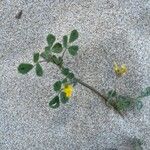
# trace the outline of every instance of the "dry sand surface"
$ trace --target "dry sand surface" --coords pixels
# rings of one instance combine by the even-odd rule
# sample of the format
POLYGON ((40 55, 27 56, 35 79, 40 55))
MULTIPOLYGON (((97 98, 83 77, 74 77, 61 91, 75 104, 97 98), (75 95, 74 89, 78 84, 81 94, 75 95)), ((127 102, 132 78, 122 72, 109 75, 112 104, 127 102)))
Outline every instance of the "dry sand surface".
POLYGON ((0 0, 0 149, 3 150, 103 150, 107 149, 131 150, 130 139, 136 136, 144 141, 143 150, 150 150, 150 97, 143 100, 144 106, 140 113, 135 110, 127 113, 125 119, 122 118, 112 110, 106 107, 99 97, 81 85, 77 85, 73 96, 67 105, 61 105, 60 109, 54 110, 49 108, 48 104, 50 100, 55 94, 52 87, 53 83, 62 77, 58 69, 52 65, 43 64, 44 74, 42 78, 36 77, 34 70, 25 76, 18 74, 17 67, 21 62, 32 62, 32 54, 35 52, 41 52, 46 45, 46 37, 50 32, 58 36, 57 41, 62 40, 62 36, 74 29, 78 30, 80 34, 79 40, 75 43, 80 46, 79 54, 73 59, 68 53, 65 57, 65 62, 73 71, 79 77, 100 91, 112 89, 116 85, 120 93, 135 96, 139 93, 141 89, 150 85, 150 0, 0 0), (125 63, 129 68, 128 74, 116 82, 116 78, 112 69, 112 64, 114 60, 120 64, 125 63), (22 9, 22 14, 20 19, 15 18, 16 14, 22 9))

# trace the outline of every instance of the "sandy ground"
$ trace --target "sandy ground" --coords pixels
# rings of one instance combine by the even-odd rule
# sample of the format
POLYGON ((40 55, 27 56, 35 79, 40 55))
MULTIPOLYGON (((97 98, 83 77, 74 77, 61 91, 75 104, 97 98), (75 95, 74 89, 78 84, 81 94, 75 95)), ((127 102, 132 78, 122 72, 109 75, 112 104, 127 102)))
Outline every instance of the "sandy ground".
POLYGON ((150 150, 150 97, 143 100, 144 106, 141 112, 133 111, 127 113, 124 119, 105 106, 99 97, 80 85, 76 86, 73 97, 67 105, 62 105, 58 110, 53 110, 48 107, 48 103, 55 94, 52 87, 53 83, 62 77, 57 68, 51 65, 43 65, 45 72, 43 78, 36 77, 35 72, 31 71, 28 75, 24 76, 17 73, 17 66, 22 62, 32 62, 32 56, 33 52, 37 51, 41 52, 46 45, 46 37, 49 32, 58 35, 58 41, 60 41, 62 36, 74 29, 79 31, 80 37, 77 43, 80 47, 79 54, 73 59, 68 54, 66 57, 66 65, 70 66, 74 71, 76 75, 99 90, 108 90, 112 88, 116 85, 120 93, 128 94, 134 97, 139 93, 141 89, 150 85, 150 0, 85 0, 35 0, 0 0, 0 149, 3 150, 103 150, 111 148, 116 148, 120 150, 132 150, 128 140, 136 136, 144 141, 143 150, 150 150), (127 64, 129 70, 126 76, 117 81, 112 69, 112 63, 114 60, 120 64, 124 63, 127 64), (16 20, 15 16, 21 9, 23 12, 21 18, 16 20))

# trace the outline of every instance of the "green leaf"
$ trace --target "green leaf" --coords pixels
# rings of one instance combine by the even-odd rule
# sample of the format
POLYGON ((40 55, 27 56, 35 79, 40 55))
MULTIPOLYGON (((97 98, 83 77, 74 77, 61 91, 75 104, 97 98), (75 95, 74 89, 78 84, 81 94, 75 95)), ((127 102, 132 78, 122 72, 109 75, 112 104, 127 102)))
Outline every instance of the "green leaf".
POLYGON ((50 62, 51 60, 49 56, 46 52, 42 52, 40 55, 42 58, 46 60, 46 62, 50 62))
POLYGON ((66 34, 64 37, 63 35, 63 45, 66 49, 67 48, 68 40, 68 38, 66 34))
POLYGON ((55 91, 59 91, 61 88, 61 83, 62 85, 61 81, 56 81, 58 82, 55 82, 53 86, 54 90, 55 91))
POLYGON ((107 95, 108 97, 109 98, 118 96, 117 95, 116 90, 110 90, 107 95))
POLYGON ((69 43, 71 43, 75 41, 78 37, 79 35, 77 30, 73 30, 70 35, 69 43))
POLYGON ((141 98, 145 97, 150 96, 150 87, 148 87, 143 91, 141 93, 140 99, 141 98))
POLYGON ((39 55, 46 60, 47 58, 48 60, 48 54, 47 56, 46 52, 43 52, 39 55))
POLYGON ((62 57, 59 57, 58 60, 59 60, 59 64, 57 65, 62 66, 63 65, 63 61, 62 57))
POLYGON ((36 65, 36 75, 40 77, 43 75, 43 70, 40 64, 38 62, 36 65))
POLYGON ((73 79, 75 77, 73 73, 70 73, 66 76, 70 79, 73 79))
POLYGON ((49 54, 50 52, 50 46, 46 46, 48 47, 45 47, 45 53, 49 54))
POLYGON ((67 78, 66 78, 62 80, 63 85, 64 84, 67 83, 67 78))
POLYGON ((117 95, 117 96, 108 101, 108 105, 109 104, 114 107, 114 109, 120 112, 122 111, 126 111, 127 109, 131 109, 133 104, 133 100, 132 102, 133 99, 128 96, 117 95))
POLYGON ((143 105, 142 101, 138 100, 137 102, 136 100, 136 108, 139 110, 141 110, 143 106, 143 105))
POLYGON ((60 95, 60 99, 63 104, 66 104, 64 103, 68 102, 69 98, 65 96, 67 95, 63 92, 61 92, 60 95))
POLYGON ((55 108, 54 109, 59 107, 60 105, 59 97, 57 96, 55 96, 49 103, 49 107, 51 108, 55 108))
POLYGON ((39 59, 39 53, 34 53, 33 59, 34 63, 37 63, 39 59))
POLYGON ((126 96, 119 95, 116 103, 116 106, 119 111, 125 111, 126 109, 131 107, 131 99, 128 97, 124 97, 126 96))
POLYGON ((50 48, 51 48, 56 39, 54 35, 50 34, 47 36, 47 42, 50 48))
POLYGON ((59 64, 59 60, 54 54, 52 57, 52 62, 55 64, 59 64))
POLYGON ((69 69, 67 68, 62 68, 62 69, 61 73, 66 76, 69 74, 69 69))
POLYGON ((53 63, 60 66, 63 64, 63 61, 61 57, 57 58, 54 54, 52 57, 53 58, 51 58, 53 63))
POLYGON ((57 53, 61 53, 63 49, 61 44, 60 43, 56 43, 52 48, 52 52, 57 53))
POLYGON ((39 55, 44 59, 45 59, 47 63, 52 62, 53 62, 52 56, 53 57, 51 54, 47 54, 46 52, 43 52, 39 55))
POLYGON ((18 69, 19 73, 24 74, 28 73, 34 66, 31 64, 25 63, 21 63, 18 67, 18 69))
POLYGON ((73 45, 72 47, 71 45, 68 49, 69 53, 74 56, 77 55, 77 52, 79 48, 77 45, 73 45))

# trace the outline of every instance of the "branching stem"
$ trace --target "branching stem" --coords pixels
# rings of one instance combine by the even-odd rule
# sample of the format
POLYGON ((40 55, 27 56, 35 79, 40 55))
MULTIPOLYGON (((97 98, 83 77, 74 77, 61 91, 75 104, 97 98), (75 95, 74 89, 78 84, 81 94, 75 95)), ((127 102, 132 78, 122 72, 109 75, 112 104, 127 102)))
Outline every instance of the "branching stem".
MULTIPOLYGON (((108 101, 109 100, 98 91, 96 89, 84 82, 80 79, 76 78, 77 82, 82 85, 84 86, 92 91, 100 97, 105 101, 105 105, 108 101)), ((119 113, 122 117, 124 117, 122 113, 118 111, 113 107, 111 108, 113 108, 115 112, 119 113)), ((41 60, 43 61, 39 61, 39 63, 46 62, 45 60, 41 60)), ((57 65, 61 71, 62 66, 57 65)), ((65 53, 65 50, 62 56, 62 59, 65 53)))

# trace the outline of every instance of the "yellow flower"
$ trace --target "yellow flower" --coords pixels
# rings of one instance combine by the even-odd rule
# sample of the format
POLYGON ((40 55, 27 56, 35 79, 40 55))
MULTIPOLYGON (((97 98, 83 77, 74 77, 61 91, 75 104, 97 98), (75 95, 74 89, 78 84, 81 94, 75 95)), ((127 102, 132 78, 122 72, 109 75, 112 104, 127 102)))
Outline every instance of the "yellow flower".
POLYGON ((73 86, 71 85, 65 85, 63 89, 63 91, 66 95, 66 97, 71 97, 73 92, 73 86))
POLYGON ((115 61, 114 63, 114 73, 115 71, 116 75, 121 76, 125 75, 127 72, 127 68, 125 64, 124 64, 120 66, 118 66, 118 65, 115 61))

